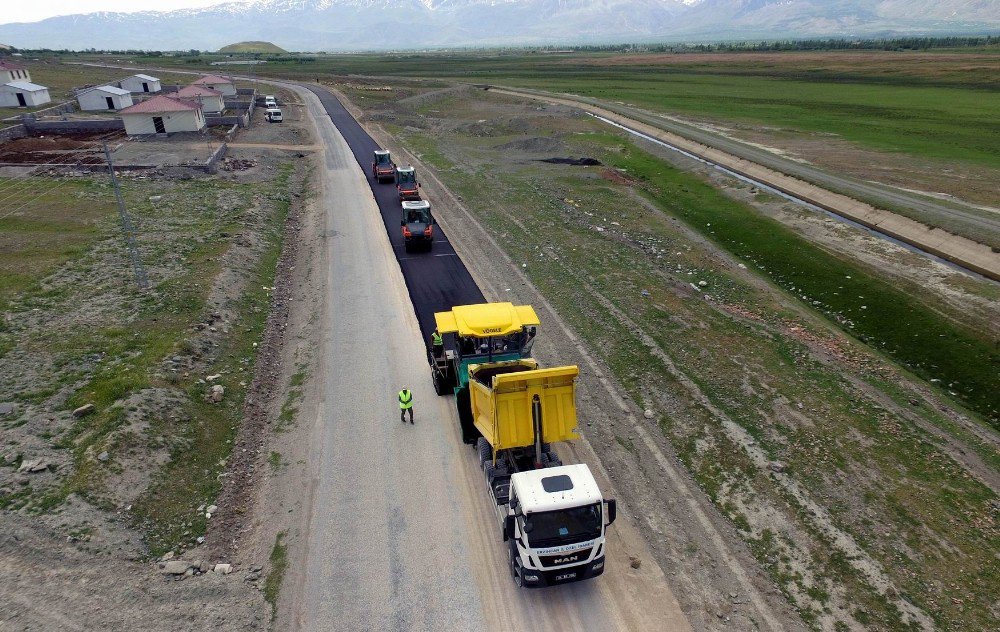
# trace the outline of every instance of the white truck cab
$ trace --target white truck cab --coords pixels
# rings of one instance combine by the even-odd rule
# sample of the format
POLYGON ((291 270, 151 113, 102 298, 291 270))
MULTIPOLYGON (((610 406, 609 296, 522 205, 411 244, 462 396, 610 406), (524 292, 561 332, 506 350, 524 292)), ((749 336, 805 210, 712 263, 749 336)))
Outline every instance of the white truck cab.
POLYGON ((538 587, 571 582, 595 577, 603 573, 605 561, 605 529, 616 519, 616 505, 613 499, 605 500, 587 464, 576 464, 517 472, 510 476, 509 503, 496 505, 509 550, 511 571, 518 586, 538 587))

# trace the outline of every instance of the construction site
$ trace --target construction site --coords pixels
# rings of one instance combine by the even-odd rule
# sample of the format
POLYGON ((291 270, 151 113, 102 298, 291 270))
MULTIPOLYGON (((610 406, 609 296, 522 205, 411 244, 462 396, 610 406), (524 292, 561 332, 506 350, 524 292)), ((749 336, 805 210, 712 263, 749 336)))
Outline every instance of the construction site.
MULTIPOLYGON (((132 134, 123 128, 26 130, 0 142, 0 529, 0 629, 301 630, 991 630, 997 619, 998 413, 998 200, 981 186, 987 167, 947 163, 967 177, 946 201, 915 194, 941 167, 894 168, 900 186, 885 187, 776 148, 786 129, 726 127, 691 116, 669 118, 635 104, 528 87, 402 73, 289 76, 227 78, 252 97, 240 120, 189 131, 132 134)), ((225 79, 177 64, 143 67, 86 57, 103 74, 225 79)), ((873 164, 895 159, 851 146, 873 164)))

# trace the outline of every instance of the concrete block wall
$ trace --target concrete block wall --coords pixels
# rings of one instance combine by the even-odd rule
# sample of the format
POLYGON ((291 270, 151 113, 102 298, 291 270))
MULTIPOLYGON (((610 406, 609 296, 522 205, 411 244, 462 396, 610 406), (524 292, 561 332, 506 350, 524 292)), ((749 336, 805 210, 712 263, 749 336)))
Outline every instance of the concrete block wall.
POLYGON ((230 126, 236 124, 240 124, 240 116, 236 115, 214 116, 206 115, 205 119, 208 126, 218 126, 223 125, 230 126))
POLYGON ((24 126, 28 132, 33 133, 45 132, 54 133, 85 133, 124 130, 124 122, 120 119, 53 121, 38 121, 31 118, 25 118, 24 126))
POLYGON ((222 143, 218 149, 214 151, 212 155, 205 161, 204 169, 209 173, 215 173, 217 170, 217 163, 226 155, 228 147, 227 143, 222 143))

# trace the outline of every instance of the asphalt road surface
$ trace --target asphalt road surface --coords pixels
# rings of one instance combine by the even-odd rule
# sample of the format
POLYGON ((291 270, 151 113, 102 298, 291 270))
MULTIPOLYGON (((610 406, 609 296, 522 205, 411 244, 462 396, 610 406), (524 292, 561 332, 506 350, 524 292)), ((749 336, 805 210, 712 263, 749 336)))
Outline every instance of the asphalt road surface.
POLYGON ((456 305, 475 304, 485 302, 483 295, 440 227, 435 225, 435 237, 432 251, 405 253, 400 223, 401 207, 394 184, 380 184, 371 176, 371 164, 374 150, 381 149, 350 114, 335 96, 325 89, 314 86, 307 86, 320 100, 335 126, 346 141, 370 185, 394 253, 404 277, 426 345, 434 328, 434 312, 449 310, 456 305))
MULTIPOLYGON (((453 398, 434 395, 424 344, 427 338, 415 316, 460 302, 483 300, 458 256, 410 258, 400 248, 393 186, 373 186, 366 176, 372 142, 329 94, 298 89, 325 147, 316 175, 325 222, 322 263, 327 271, 314 325, 325 333, 317 351, 320 362, 312 378, 324 387, 302 409, 319 411, 310 422, 309 481, 304 547, 290 553, 290 572, 302 577, 288 583, 291 621, 278 621, 279 628, 308 630, 687 630, 691 628, 625 506, 609 533, 607 572, 595 580, 543 590, 516 589, 509 573, 505 551, 474 453, 461 442, 453 398), (414 392, 416 425, 400 424, 396 393, 405 385, 414 392), (325 105, 356 145, 355 151, 327 118, 325 105), (629 554, 646 561, 639 570, 629 567, 629 554), (410 296, 420 298, 416 314, 410 296)), ((432 254, 455 254, 443 240, 432 254)), ((614 493, 598 468, 595 472, 602 489, 614 493)))

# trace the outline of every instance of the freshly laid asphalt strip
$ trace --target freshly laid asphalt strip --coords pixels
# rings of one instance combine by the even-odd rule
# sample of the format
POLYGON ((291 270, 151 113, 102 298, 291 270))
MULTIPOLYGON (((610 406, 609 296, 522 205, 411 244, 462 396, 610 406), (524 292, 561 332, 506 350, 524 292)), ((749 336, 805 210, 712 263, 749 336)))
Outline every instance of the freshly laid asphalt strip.
MULTIPOLYGON (((434 312, 449 310, 456 305, 484 303, 485 298, 439 225, 435 225, 433 248, 429 251, 406 253, 400 225, 401 206, 395 186, 391 184, 380 184, 372 177, 371 166, 374 150, 381 148, 364 130, 338 99, 328 91, 318 86, 301 84, 317 95, 335 125, 348 144, 368 181, 380 210, 387 234, 404 277, 425 344, 429 346, 430 336, 435 327, 434 312)), ((435 203, 431 199, 432 211, 435 203)))

